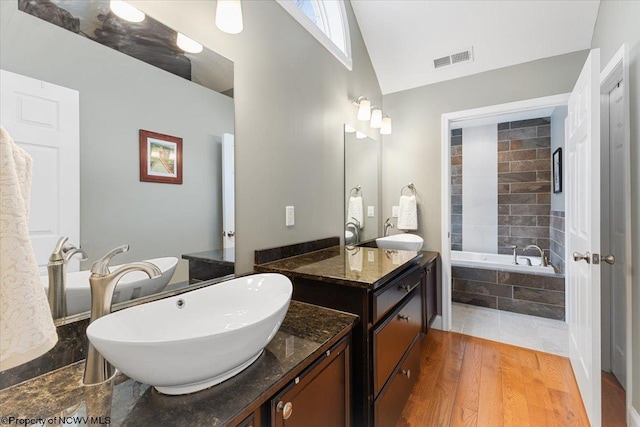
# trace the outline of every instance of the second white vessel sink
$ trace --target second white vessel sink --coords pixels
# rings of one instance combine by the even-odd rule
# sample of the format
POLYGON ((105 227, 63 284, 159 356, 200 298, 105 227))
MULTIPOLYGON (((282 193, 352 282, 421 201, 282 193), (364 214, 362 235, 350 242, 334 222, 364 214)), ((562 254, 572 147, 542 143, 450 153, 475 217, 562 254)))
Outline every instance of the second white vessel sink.
POLYGON ((408 233, 404 233, 383 237, 377 238, 376 241, 378 248, 390 250, 398 250, 417 251, 421 250, 424 241, 423 238, 417 235, 408 233))
POLYGON ((164 299, 122 310, 97 319, 87 327, 87 334, 94 347, 113 365, 126 375, 143 383, 153 385, 161 393, 173 395, 192 393, 217 384, 237 374, 252 364, 262 353, 264 348, 276 334, 286 314, 292 295, 292 283, 285 275, 272 273, 245 276, 164 299))

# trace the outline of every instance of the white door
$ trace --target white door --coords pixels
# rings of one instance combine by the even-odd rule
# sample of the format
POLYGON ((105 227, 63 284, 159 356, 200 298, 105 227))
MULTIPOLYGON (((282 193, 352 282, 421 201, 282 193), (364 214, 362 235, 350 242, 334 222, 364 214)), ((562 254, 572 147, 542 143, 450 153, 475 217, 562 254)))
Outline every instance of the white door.
POLYGON ((569 100, 567 123, 567 160, 567 253, 574 256, 567 263, 568 318, 570 337, 570 356, 573 369, 590 422, 594 426, 601 426, 601 331, 600 321, 601 311, 600 268, 598 254, 600 249, 600 147, 599 50, 591 50, 569 100))
POLYGON ((226 133, 222 135, 222 184, 223 206, 223 249, 235 248, 235 203, 234 184, 235 180, 234 157, 234 135, 226 133))
POLYGON ((609 94, 609 188, 608 195, 609 211, 610 253, 615 255, 615 265, 603 265, 604 271, 609 282, 611 299, 611 335, 610 362, 611 371, 622 385, 626 386, 626 306, 626 250, 625 245, 626 239, 625 202, 624 198, 626 185, 624 175, 625 152, 624 135, 625 130, 623 89, 624 82, 620 82, 609 94))
MULTIPOLYGON (((69 243, 80 246, 79 187, 79 92, 39 80, 6 71, 0 69, 0 122, 17 144, 28 152, 33 157, 33 165, 29 230, 41 274, 45 274, 48 258, 60 236, 69 236, 69 243)), ((77 271, 79 267, 78 260, 72 260, 68 266, 68 271, 77 271)))

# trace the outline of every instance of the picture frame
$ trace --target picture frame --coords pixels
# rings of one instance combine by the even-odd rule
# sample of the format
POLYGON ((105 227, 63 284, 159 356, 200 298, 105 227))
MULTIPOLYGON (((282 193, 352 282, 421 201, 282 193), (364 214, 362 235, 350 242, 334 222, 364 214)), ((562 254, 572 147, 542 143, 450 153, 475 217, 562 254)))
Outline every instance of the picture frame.
POLYGON ((562 148, 560 147, 554 151, 552 158, 552 175, 553 193, 557 194, 562 192, 562 148))
POLYGON ((183 171, 182 158, 182 138, 158 133, 146 130, 140 129, 139 134, 140 170, 140 181, 173 184, 182 184, 183 171))

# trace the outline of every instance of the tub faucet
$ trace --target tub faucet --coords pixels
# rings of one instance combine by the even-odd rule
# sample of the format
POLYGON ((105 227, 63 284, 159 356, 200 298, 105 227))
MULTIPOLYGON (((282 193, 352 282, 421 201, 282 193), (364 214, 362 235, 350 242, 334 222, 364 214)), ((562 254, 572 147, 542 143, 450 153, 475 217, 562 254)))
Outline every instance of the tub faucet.
POLYGON ((548 259, 545 254, 544 251, 539 246, 535 245, 527 245, 523 250, 523 252, 534 248, 538 250, 540 254, 541 260, 541 266, 546 267, 550 264, 548 264, 548 259))
POLYGON ((512 245, 511 248, 513 251, 513 264, 515 265, 519 265, 517 258, 517 250, 518 246, 514 245, 512 245))
MULTIPOLYGON (((149 262, 135 262, 123 265, 111 273, 108 266, 110 261, 115 255, 128 251, 129 245, 123 245, 112 250, 92 265, 89 281, 91 290, 91 314, 90 323, 101 317, 110 313, 114 290, 119 280, 125 275, 134 271, 141 271, 145 273, 152 279, 161 276, 160 268, 149 262)), ((109 379, 115 374, 115 370, 94 347, 91 343, 89 343, 83 381, 85 385, 99 384, 109 379)))
POLYGON ((80 259, 85 262, 87 255, 82 249, 78 248, 71 244, 67 244, 68 237, 62 235, 59 239, 54 249, 49 258, 47 266, 48 274, 48 300, 53 320, 66 317, 66 266, 70 259, 76 255, 80 255, 80 259))
POLYGON ((386 237, 389 235, 389 229, 394 227, 393 223, 391 221, 392 218, 390 217, 386 219, 384 225, 384 232, 383 236, 386 237))

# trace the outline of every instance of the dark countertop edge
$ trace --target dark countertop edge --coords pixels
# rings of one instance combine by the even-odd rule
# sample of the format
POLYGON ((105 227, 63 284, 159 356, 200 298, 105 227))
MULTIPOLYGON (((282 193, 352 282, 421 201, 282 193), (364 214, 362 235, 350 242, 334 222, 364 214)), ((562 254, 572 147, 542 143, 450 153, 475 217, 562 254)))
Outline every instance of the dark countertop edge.
POLYGON ((314 352, 293 368, 277 382, 263 392, 260 397, 224 424, 232 426, 238 424, 252 414, 264 404, 268 401, 278 392, 285 387, 288 383, 292 381, 323 354, 351 332, 355 325, 359 320, 359 316, 349 313, 348 314, 354 316, 354 321, 337 334, 322 345, 314 352))

